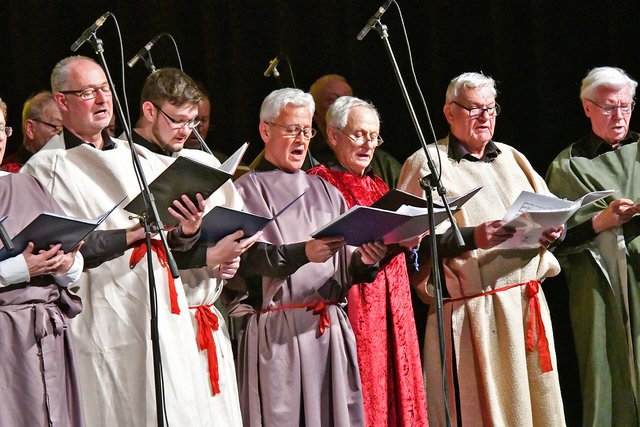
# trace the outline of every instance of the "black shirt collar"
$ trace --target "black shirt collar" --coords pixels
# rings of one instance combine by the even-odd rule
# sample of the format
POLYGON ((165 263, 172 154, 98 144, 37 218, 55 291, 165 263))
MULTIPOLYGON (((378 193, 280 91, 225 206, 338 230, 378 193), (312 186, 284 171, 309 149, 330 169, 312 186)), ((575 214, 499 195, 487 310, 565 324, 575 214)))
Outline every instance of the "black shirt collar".
POLYGON ((157 145, 147 140, 136 131, 134 130, 132 133, 132 138, 134 143, 143 147, 149 150, 154 153, 166 156, 171 157, 173 153, 166 151, 157 145))
MULTIPOLYGON (((586 139, 580 150, 578 152, 578 156, 585 157, 592 159, 598 156, 615 150, 608 142, 598 136, 592 131, 590 131, 586 138, 586 139)), ((640 135, 634 132, 628 132, 627 136, 620 143, 617 148, 631 143, 638 142, 640 135)))
MULTIPOLYGON (((92 143, 87 143, 74 134, 74 133, 65 127, 63 130, 63 138, 65 146, 67 150, 86 144, 96 148, 92 143)), ((103 140, 103 144, 102 151, 110 150, 116 147, 115 143, 108 133, 106 129, 102 129, 101 135, 103 140)))
POLYGON ((484 162, 489 163, 493 161, 501 152, 492 140, 491 140, 485 145, 484 156, 481 160, 472 155, 468 151, 455 135, 449 132, 449 141, 448 156, 458 162, 464 159, 475 162, 484 162))

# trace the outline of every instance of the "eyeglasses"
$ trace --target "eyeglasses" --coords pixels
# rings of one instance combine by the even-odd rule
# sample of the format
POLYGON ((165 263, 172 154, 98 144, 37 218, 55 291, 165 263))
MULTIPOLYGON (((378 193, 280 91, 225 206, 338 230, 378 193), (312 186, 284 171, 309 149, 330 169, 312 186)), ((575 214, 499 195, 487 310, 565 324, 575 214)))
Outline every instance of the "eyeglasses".
POLYGON ((172 128, 177 129, 182 128, 186 126, 189 129, 193 129, 197 127, 201 122, 197 118, 189 121, 180 121, 173 118, 163 111, 159 106, 152 102, 152 104, 155 108, 159 110, 169 123, 172 128))
POLYGON ((90 87, 85 89, 79 90, 74 90, 58 91, 61 93, 66 95, 69 94, 77 96, 85 100, 89 100, 93 99, 97 96, 98 90, 105 96, 111 96, 111 90, 109 84, 104 84, 103 86, 97 87, 90 87))
POLYGON ((608 116, 613 115, 615 111, 619 109, 622 114, 628 114, 632 112, 635 106, 635 102, 633 100, 630 104, 610 105, 602 106, 589 99, 586 99, 590 102, 596 106, 600 109, 603 115, 608 116))
POLYGON ((7 138, 11 136, 13 133, 13 129, 12 127, 4 126, 0 126, 0 132, 4 132, 5 133, 7 138))
POLYGON ((278 124, 273 122, 265 122, 263 123, 276 126, 285 129, 285 133, 287 137, 296 138, 302 134, 304 138, 312 139, 317 133, 316 129, 310 128, 312 127, 302 128, 296 125, 291 125, 287 126, 278 124))
POLYGON ((365 137, 365 135, 361 132, 357 132, 357 135, 351 135, 339 128, 335 128, 342 133, 352 141, 358 146, 363 146, 366 142, 371 142, 374 147, 378 147, 384 143, 384 141, 379 134, 375 133, 376 132, 369 133, 369 138, 365 137))
POLYGON ((456 105, 462 108, 468 112, 470 118, 478 118, 486 112, 491 117, 495 117, 499 115, 501 110, 500 105, 496 103, 492 106, 488 107, 476 107, 470 108, 466 107, 455 101, 451 101, 451 103, 456 105))
POLYGON ((37 122, 46 126, 53 130, 56 134, 59 134, 62 130, 63 126, 61 125, 55 125, 51 123, 46 122, 39 119, 33 118, 32 121, 37 122))

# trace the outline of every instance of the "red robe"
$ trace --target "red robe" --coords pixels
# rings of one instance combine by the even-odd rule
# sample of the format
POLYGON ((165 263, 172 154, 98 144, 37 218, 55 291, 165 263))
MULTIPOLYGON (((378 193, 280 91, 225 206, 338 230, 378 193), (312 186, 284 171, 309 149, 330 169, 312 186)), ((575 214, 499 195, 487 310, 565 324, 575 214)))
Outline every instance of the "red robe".
MULTIPOLYGON (((428 421, 419 349, 410 293, 410 287, 404 255, 400 253, 391 259, 380 271, 375 281, 369 284, 358 284, 351 287, 348 293, 348 316, 356 337, 359 370, 361 378, 366 422, 366 426, 427 426, 428 421)), ((372 174, 361 177, 347 172, 331 170, 319 165, 307 173, 320 176, 340 190, 349 207, 356 205, 369 206, 389 190, 387 185, 378 177, 372 174)))

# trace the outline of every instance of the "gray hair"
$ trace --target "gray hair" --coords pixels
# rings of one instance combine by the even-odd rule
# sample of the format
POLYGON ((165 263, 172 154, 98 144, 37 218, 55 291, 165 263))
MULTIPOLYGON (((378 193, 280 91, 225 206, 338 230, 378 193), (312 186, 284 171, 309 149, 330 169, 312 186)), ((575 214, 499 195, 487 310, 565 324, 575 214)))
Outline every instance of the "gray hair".
POLYGON ((347 124, 349 113, 352 108, 363 106, 371 110, 377 117, 380 122, 380 117, 378 112, 372 104, 356 97, 348 96, 342 96, 337 99, 329 108, 326 115, 326 120, 327 126, 343 129, 347 124))
POLYGON ((311 115, 313 115, 315 111, 315 104, 312 96, 308 93, 306 93, 299 89, 287 88, 272 91, 264 100, 261 106, 260 113, 260 121, 273 122, 280 114, 283 109, 290 105, 297 107, 303 107, 308 109, 311 115))
POLYGON ((40 91, 30 96, 24 103, 22 113, 22 127, 23 131, 27 120, 32 119, 40 119, 43 111, 51 102, 57 107, 53 95, 50 91, 40 91))
POLYGON ((68 83, 71 65, 76 62, 84 60, 95 63, 96 65, 100 66, 95 60, 89 57, 78 55, 67 57, 59 61, 52 70, 51 79, 51 88, 52 92, 57 92, 69 89, 67 86, 68 83))
POLYGON ((494 98, 497 97, 496 83, 494 79, 481 73, 471 72, 466 72, 452 79, 446 90, 446 102, 447 104, 453 101, 458 95, 461 90, 466 89, 477 90, 485 88, 489 88, 493 94, 494 98))
POLYGON ((604 67, 598 67, 591 70, 582 81, 580 92, 580 99, 582 100, 590 98, 593 95, 594 91, 603 86, 615 90, 620 90, 626 87, 630 90, 632 98, 634 97, 636 88, 638 83, 629 77, 624 70, 617 68, 616 67, 604 67))

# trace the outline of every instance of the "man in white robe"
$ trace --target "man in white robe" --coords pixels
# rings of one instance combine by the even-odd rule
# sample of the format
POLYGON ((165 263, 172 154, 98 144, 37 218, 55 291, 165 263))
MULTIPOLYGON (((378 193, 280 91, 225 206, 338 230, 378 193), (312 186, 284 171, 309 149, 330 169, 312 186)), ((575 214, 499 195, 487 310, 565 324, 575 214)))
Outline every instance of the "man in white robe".
MULTIPOLYGON (((221 293, 226 279, 233 277, 239 265, 239 255, 252 245, 258 236, 241 240, 238 232, 221 239, 216 245, 196 244, 192 250, 176 255, 176 260, 181 270, 181 276, 200 350, 200 373, 210 385, 205 406, 200 409, 201 413, 208 412, 216 425, 225 427, 242 426, 233 351, 225 318, 214 305, 221 293)), ((141 95, 140 116, 132 134, 134 143, 155 152, 163 161, 170 161, 174 155, 186 156, 214 167, 220 166, 220 162, 213 156, 200 150, 183 148, 185 143, 198 122, 198 105, 205 100, 204 95, 188 75, 176 68, 162 68, 157 70, 146 79, 141 95)), ((207 199, 207 210, 219 205, 241 210, 243 205, 239 195, 232 183, 228 181, 207 199)))
MULTIPOLYGON (((90 269, 84 272, 77 284, 86 309, 71 324, 77 354, 85 417, 89 426, 148 426, 156 423, 156 410, 149 312, 149 288, 145 245, 140 245, 145 233, 130 213, 119 206, 99 228, 104 231, 87 240, 88 250, 83 252, 90 269)), ((110 138, 104 131, 112 117, 111 91, 102 68, 92 59, 84 57, 68 57, 59 62, 52 72, 52 91, 62 114, 64 130, 27 162, 22 171, 38 178, 68 214, 80 217, 95 217, 110 209, 126 195, 130 199, 140 192, 131 161, 131 155, 127 142, 110 138)), ((158 311, 159 344, 162 361, 165 413, 170 426, 212 426, 209 414, 200 412, 208 387, 204 377, 198 372, 199 358, 187 302, 180 279, 173 280, 166 266, 164 250, 153 238, 153 268, 158 311)), ((189 248, 197 238, 202 207, 191 204, 178 207, 177 218, 182 217, 179 228, 170 233, 171 247, 189 248)), ((168 165, 148 150, 137 146, 144 172, 149 183, 168 165)))

